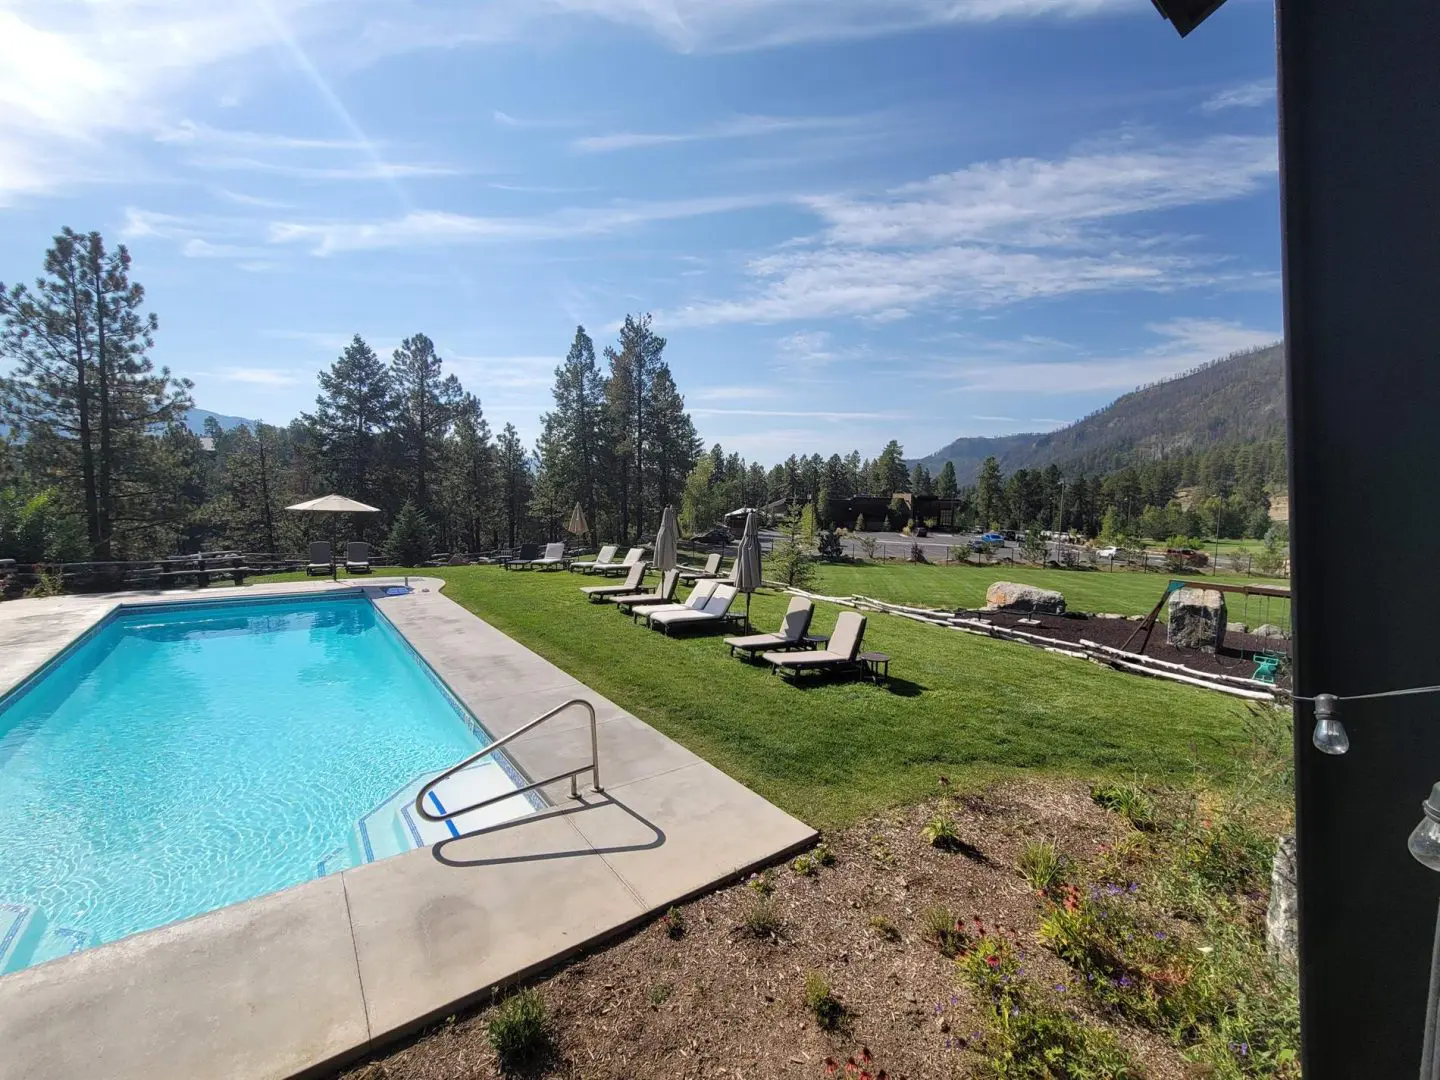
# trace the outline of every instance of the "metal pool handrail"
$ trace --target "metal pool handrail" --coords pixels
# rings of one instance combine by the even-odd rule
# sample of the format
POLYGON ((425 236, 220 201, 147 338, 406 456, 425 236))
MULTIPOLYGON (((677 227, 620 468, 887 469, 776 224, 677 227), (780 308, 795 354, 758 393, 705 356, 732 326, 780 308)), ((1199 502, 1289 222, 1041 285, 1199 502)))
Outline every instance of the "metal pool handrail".
POLYGON ((602 791, 598 763, 598 737, 595 707, 585 699, 572 699, 554 708, 442 773, 424 785, 417 794, 414 805, 417 813, 427 821, 438 822, 451 820, 463 814, 489 806, 509 798, 525 794, 567 778, 571 781, 571 798, 579 798, 577 779, 579 775, 588 772, 592 775, 592 789, 598 792, 602 791), (425 807, 424 800, 439 784, 480 759, 492 754, 546 721, 574 706, 582 706, 589 714, 592 757, 591 763, 459 809, 444 811, 436 815, 425 807))

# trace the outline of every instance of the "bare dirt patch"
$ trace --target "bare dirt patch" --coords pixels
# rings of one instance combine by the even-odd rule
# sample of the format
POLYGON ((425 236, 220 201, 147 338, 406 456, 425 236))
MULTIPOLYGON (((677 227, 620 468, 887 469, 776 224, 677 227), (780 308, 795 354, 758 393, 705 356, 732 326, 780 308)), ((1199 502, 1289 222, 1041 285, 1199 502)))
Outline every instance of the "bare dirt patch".
MULTIPOLYGON (((827 1058, 842 1062, 868 1048, 870 1073, 915 1079, 980 1076, 985 1026, 977 1004, 956 976, 955 963, 926 938, 927 916, 935 909, 1017 930, 1031 979, 1062 988, 1073 975, 1064 963, 1032 943, 1043 904, 1015 868, 1021 848, 1030 840, 1051 840, 1074 860, 1092 859, 1129 826, 1094 805, 1083 783, 1037 778, 974 793, 955 793, 942 781, 936 799, 900 808, 824 838, 834 862, 802 874, 786 863, 682 907, 684 933, 676 939, 660 919, 607 947, 577 959, 535 983, 553 1020, 553 1049, 518 1075, 563 1078, 824 1078, 827 1058), (805 1004, 806 975, 819 972, 844 1011, 829 1031, 805 1004), (938 814, 952 821, 958 842, 941 851, 920 839, 923 827, 938 814), (756 910, 769 904, 779 928, 756 935, 756 910)), ((344 1075, 353 1080, 466 1080, 503 1076, 486 1031, 494 1006, 456 1017, 344 1075)), ((1155 1080, 1184 1077, 1184 1066, 1170 1044, 1147 1032, 1121 1026, 1116 1034, 1155 1080)))

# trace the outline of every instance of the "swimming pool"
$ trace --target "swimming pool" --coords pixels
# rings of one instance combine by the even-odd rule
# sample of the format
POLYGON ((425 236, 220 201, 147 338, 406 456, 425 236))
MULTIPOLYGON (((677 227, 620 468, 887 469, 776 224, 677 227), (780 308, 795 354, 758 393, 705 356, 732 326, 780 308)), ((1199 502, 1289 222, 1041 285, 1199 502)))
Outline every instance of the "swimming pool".
MULTIPOLYGON (((31 680, 0 701, 0 974, 439 840, 455 830, 418 819, 410 804, 423 781, 493 741, 365 596, 315 596, 122 607, 31 680)), ((523 784, 506 761, 487 759, 456 777, 467 803, 523 784)), ((529 813, 534 797, 515 797, 464 820, 467 828, 529 813)))

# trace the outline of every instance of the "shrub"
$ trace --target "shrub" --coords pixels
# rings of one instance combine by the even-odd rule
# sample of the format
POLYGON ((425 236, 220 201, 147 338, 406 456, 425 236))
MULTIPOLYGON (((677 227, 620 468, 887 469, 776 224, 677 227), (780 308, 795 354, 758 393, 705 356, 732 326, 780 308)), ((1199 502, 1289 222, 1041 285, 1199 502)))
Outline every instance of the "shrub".
POLYGON ((814 558, 798 541, 786 538, 774 543, 769 556, 769 571, 772 576, 792 588, 808 589, 813 585, 817 572, 814 558))
POLYGON ((798 856, 792 861, 791 868, 797 875, 806 877, 817 876, 819 869, 818 864, 810 854, 803 854, 798 856))
POLYGON ((647 994, 647 999, 652 1008, 656 1008, 668 1000, 674 990, 670 983, 659 983, 651 986, 647 994))
POLYGON ((814 1016, 818 1025, 824 1030, 831 1031, 838 1027, 844 1016, 844 1006, 834 995, 828 982, 820 972, 808 972, 805 978, 804 1000, 806 1007, 814 1016))
POLYGON ((683 937, 687 930, 687 922, 682 911, 675 906, 671 906, 662 918, 662 924, 668 937, 673 940, 677 940, 683 937))
POLYGON ((875 559, 878 543, 875 538, 862 535, 859 539, 860 546, 866 560, 872 561, 875 559))
POLYGON ((837 561, 844 558, 845 552, 840 536, 835 529, 822 529, 817 534, 818 553, 820 558, 825 561, 837 561))
POLYGON ((1064 882, 1069 868, 1069 860, 1060 853, 1052 841, 1031 841, 1022 849, 1018 862, 1018 868, 1032 888, 1042 895, 1048 895, 1064 882))
POLYGON ((412 567, 422 565, 431 553, 431 531, 429 523, 424 514, 408 499, 396 517, 387 540, 388 552, 400 566, 412 567))
POLYGON ((885 941, 896 942, 902 938, 899 931, 889 919, 881 915, 871 916, 868 921, 867 926, 885 941))
POLYGON ((744 929, 754 938, 778 938, 783 930, 783 922, 773 902, 767 897, 756 897, 743 918, 744 929))
POLYGON ((769 897, 774 892, 774 876, 772 870, 768 869, 762 872, 751 875, 747 882, 747 886, 763 897, 769 897))
POLYGON ((982 933, 974 946, 966 952, 959 965, 962 977, 976 993, 985 1011, 989 1036, 982 1048, 988 1070, 993 1075, 1014 1080, 1138 1080, 1141 1074, 1132 1060, 1109 1032, 1086 1024, 1024 981, 1014 945, 997 934, 982 933))
POLYGON ((936 906, 923 910, 921 917, 921 938, 933 944, 942 955, 948 958, 954 958, 965 948, 967 937, 964 921, 944 906, 936 906))
POLYGON ((1046 542, 1038 530, 1032 529, 1026 532, 1021 542, 1020 549, 1024 558, 1031 563, 1042 563, 1045 559, 1047 547, 1046 542))
POLYGON ((818 865, 824 867, 830 867, 834 865, 836 860, 833 851, 823 842, 816 845, 811 854, 818 865))
POLYGON ((921 830, 921 838, 931 846, 943 850, 952 850, 959 846, 960 839, 952 821, 943 815, 937 815, 929 820, 921 830))
POLYGON ((529 988, 514 995, 502 1003, 488 1024, 489 1041, 496 1052, 503 1067, 510 1068, 533 1061, 549 1050, 551 1036, 550 1027, 543 999, 537 989, 529 988))
POLYGON ((854 532, 859 533, 864 533, 867 528, 866 522, 863 514, 859 514, 856 518, 854 529, 854 532))
POLYGON ((910 562, 917 563, 926 563, 928 562, 922 546, 917 542, 912 542, 908 558, 910 562))
POLYGON ((899 531, 908 524, 911 514, 909 503, 902 497, 896 496, 888 506, 888 520, 892 530, 899 531))
POLYGON ((1145 830, 1152 828, 1155 822, 1155 805, 1150 796, 1135 783, 1106 782, 1091 786, 1091 798, 1099 805, 1122 816, 1135 828, 1145 830))
POLYGON ((36 566, 36 584, 30 587, 24 594, 29 598, 41 598, 58 596, 64 592, 63 576, 59 570, 50 570, 40 566, 36 566))

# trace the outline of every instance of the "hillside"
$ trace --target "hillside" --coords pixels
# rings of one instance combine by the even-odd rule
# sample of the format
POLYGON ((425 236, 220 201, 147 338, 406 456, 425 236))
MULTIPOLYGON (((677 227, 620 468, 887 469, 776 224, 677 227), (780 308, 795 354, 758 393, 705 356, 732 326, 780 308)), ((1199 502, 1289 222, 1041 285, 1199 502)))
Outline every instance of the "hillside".
POLYGON ((222 429, 227 431, 243 424, 254 428, 254 421, 240 417, 215 413, 204 409, 192 408, 185 414, 184 423, 190 430, 197 434, 204 434, 206 420, 213 417, 222 429))
POLYGON ((960 484, 973 483, 986 456, 995 456, 1006 474, 1016 469, 1042 467, 1054 463, 1070 470, 1093 474, 1109 472, 1129 464, 1222 443, 1252 442, 1284 436, 1283 345, 1278 344, 1222 358, 1184 375, 1134 391, 1075 423, 1051 433, 961 438, 920 461, 934 474, 948 461, 953 461, 960 484))

